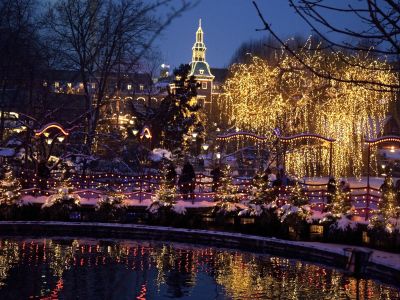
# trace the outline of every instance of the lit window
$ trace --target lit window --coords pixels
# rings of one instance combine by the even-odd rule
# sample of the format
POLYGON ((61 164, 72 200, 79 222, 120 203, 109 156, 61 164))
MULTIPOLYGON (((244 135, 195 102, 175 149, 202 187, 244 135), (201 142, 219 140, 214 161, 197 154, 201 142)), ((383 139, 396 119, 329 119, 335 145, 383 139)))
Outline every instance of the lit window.
POLYGON ((57 89, 59 86, 59 82, 55 82, 54 85, 57 89))
POLYGON ((82 82, 80 83, 79 84, 79 88, 82 89, 83 89, 84 86, 82 82))
POLYGON ((207 82, 202 82, 202 89, 207 89, 207 82))
POLYGON ((96 84, 94 83, 91 84, 92 89, 95 89, 96 88, 96 84))
POLYGON ((204 70, 202 69, 199 70, 199 71, 202 76, 204 74, 204 70))
POLYGON ((43 83, 44 88, 45 87, 47 87, 47 82, 45 80, 43 83))
POLYGON ((71 88, 72 87, 72 83, 67 83, 68 88, 71 88))
POLYGON ((128 84, 127 87, 128 90, 131 90, 132 89, 132 85, 130 84, 128 84))
POLYGON ((140 85, 139 87, 140 91, 143 91, 144 89, 144 85, 140 85))

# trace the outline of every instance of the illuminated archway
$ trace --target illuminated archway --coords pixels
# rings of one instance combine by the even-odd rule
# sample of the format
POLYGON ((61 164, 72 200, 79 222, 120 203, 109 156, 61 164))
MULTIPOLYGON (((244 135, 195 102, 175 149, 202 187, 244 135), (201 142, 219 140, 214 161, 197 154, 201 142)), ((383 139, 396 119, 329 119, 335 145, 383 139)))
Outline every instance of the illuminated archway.
POLYGON ((50 123, 48 124, 47 124, 43 127, 41 129, 37 130, 34 131, 36 136, 46 135, 49 129, 56 129, 64 135, 67 136, 69 135, 69 130, 63 128, 60 124, 56 123, 50 123))

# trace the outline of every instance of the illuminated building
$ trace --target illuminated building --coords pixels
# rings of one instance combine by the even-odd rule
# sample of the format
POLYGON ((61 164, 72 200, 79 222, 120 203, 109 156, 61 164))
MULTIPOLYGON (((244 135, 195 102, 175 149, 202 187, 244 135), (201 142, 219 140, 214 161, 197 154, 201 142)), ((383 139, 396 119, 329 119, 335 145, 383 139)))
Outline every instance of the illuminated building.
POLYGON ((204 33, 201 26, 201 20, 200 18, 198 29, 196 33, 196 40, 192 48, 192 60, 190 64, 191 70, 188 76, 194 76, 195 79, 199 84, 197 97, 200 104, 210 113, 211 108, 212 94, 212 89, 213 81, 215 77, 211 72, 209 64, 206 61, 206 47, 204 41, 204 33))

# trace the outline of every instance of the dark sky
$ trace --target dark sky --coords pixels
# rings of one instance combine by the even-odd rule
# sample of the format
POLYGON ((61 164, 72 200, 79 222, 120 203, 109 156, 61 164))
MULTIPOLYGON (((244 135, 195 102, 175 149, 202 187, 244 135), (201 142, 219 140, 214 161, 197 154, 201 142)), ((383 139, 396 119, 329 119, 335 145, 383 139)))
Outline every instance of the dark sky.
MULTIPOLYGON (((234 52, 244 40, 255 39, 265 36, 265 32, 257 32, 256 29, 263 27, 251 0, 201 0, 197 6, 186 12, 179 18, 174 20, 172 24, 166 29, 160 39, 159 46, 165 61, 173 67, 183 63, 188 63, 191 59, 191 51, 195 38, 195 33, 198 27, 198 21, 201 17, 207 50, 206 57, 211 67, 223 67, 227 66, 234 52)), ((304 24, 288 5, 287 0, 259 0, 258 3, 264 14, 267 19, 278 32, 284 36, 291 36, 297 33, 307 36, 311 33, 304 24)))
MULTIPOLYGON (((170 64, 173 68, 181 63, 188 63, 191 59, 191 51, 195 38, 195 33, 198 27, 198 20, 202 17, 202 26, 205 33, 205 41, 207 49, 206 57, 211 67, 223 67, 227 66, 234 52, 243 41, 260 38, 267 34, 264 32, 257 32, 256 29, 263 27, 251 0, 201 0, 199 4, 194 8, 186 12, 172 23, 163 33, 158 42, 165 63, 170 64)), ((298 34, 306 36, 310 36, 310 30, 306 25, 294 12, 289 6, 287 0, 258 0, 257 2, 267 20, 272 26, 274 30, 284 37, 290 37, 298 34)), ((178 4, 180 0, 176 0, 178 4)))

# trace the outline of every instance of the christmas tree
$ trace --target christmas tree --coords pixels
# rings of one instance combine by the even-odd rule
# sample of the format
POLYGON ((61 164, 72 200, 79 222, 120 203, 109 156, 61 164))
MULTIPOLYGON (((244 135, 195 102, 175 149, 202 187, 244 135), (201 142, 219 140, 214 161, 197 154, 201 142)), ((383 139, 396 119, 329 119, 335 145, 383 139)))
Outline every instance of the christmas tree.
POLYGON ((215 195, 215 201, 217 202, 214 209, 214 213, 221 214, 227 214, 238 210, 238 206, 236 205, 240 200, 240 194, 238 194, 238 187, 233 184, 233 180, 231 174, 231 168, 229 165, 225 165, 221 170, 222 175, 221 175, 217 189, 215 195))
POLYGON ((154 197, 152 197, 152 202, 148 209, 150 213, 155 214, 159 213, 162 211, 171 211, 175 212, 179 214, 185 214, 185 207, 176 207, 176 188, 174 184, 171 184, 171 180, 169 178, 169 171, 167 165, 163 163, 161 170, 159 185, 154 197))
POLYGON ((331 199, 331 203, 326 206, 326 211, 328 211, 325 215, 321 222, 336 222, 332 226, 333 229, 338 229, 343 231, 349 229, 355 229, 356 223, 350 220, 353 214, 352 205, 350 199, 350 191, 345 191, 344 186, 340 186, 336 184, 334 191, 330 195, 331 199))
POLYGON ((21 193, 20 194, 21 189, 21 185, 19 180, 15 177, 11 168, 7 165, 5 168, 4 177, 0 182, 0 204, 9 206, 10 205, 19 205, 20 203, 21 193))
POLYGON ((270 188, 269 185, 268 180, 264 174, 260 172, 261 173, 257 173, 253 180, 249 194, 249 198, 248 207, 243 210, 239 212, 239 216, 249 215, 254 216, 260 216, 267 209, 276 209, 276 202, 278 193, 276 188, 270 188))
POLYGON ((381 189, 382 197, 378 205, 378 209, 373 212, 374 214, 370 220, 369 228, 384 229, 387 233, 392 233, 396 231, 400 231, 400 206, 398 206, 393 184, 393 180, 391 177, 387 177, 383 186, 381 189))
POLYGON ((271 198, 271 193, 272 189, 269 189, 268 182, 263 175, 265 174, 261 173, 257 173, 253 180, 250 192, 250 203, 253 204, 261 205, 267 202, 270 202, 271 198))
POLYGON ((280 218, 281 222, 285 222, 291 226, 295 226, 299 225, 303 221, 311 222, 312 211, 308 203, 310 201, 297 181, 294 186, 290 190, 290 196, 286 204, 280 207, 277 211, 278 217, 280 218))

